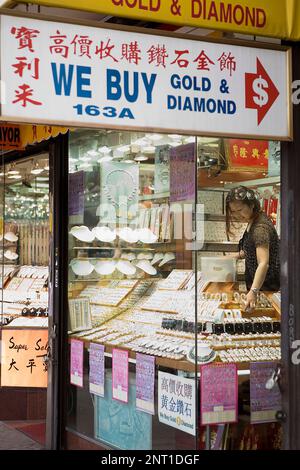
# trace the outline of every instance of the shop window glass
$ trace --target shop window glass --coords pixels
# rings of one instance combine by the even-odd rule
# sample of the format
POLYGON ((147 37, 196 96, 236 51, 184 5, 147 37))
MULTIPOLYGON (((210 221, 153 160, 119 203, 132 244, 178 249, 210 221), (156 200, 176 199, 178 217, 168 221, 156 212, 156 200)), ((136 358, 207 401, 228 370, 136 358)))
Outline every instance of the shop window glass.
MULTIPOLYGON (((218 448, 276 448, 280 439, 280 430, 271 411, 267 412, 271 424, 251 425, 249 413, 250 401, 250 365, 263 360, 275 366, 280 357, 280 287, 278 283, 280 222, 280 145, 275 142, 270 142, 147 133, 77 129, 69 133, 69 324, 68 329, 69 361, 67 430, 100 445, 124 449, 189 449, 218 448), (203 365, 216 364, 236 364, 238 388, 237 424, 206 427, 200 415, 200 374, 203 365), (151 360, 155 361, 154 386, 154 410, 151 398, 151 360), (262 271, 266 266, 266 255, 273 271, 256 275, 257 265, 262 262, 262 271), (253 238, 244 245, 239 245, 245 231, 253 238), (245 311, 247 301, 253 309, 245 311), (276 438, 269 440, 270 430, 276 438)), ((234 409, 227 413, 220 408, 212 409, 211 416, 207 407, 206 419, 234 421, 234 409)), ((257 410, 256 419, 267 420, 262 410, 257 410)))
POLYGON ((196 189, 196 138, 192 136, 172 135, 109 131, 77 130, 70 133, 69 148, 69 336, 70 350, 74 347, 70 365, 71 383, 68 395, 70 401, 67 429, 76 431, 100 444, 126 449, 173 449, 196 448, 196 427, 191 415, 196 409, 195 363, 185 356, 193 349, 197 330, 194 305, 195 257, 193 253, 193 238, 196 189), (91 348, 92 344, 105 345, 105 371, 104 398, 90 392, 91 368, 91 348), (114 390, 112 382, 116 378, 116 358, 112 372, 112 355, 114 349, 129 352, 129 369, 128 392, 114 390), (155 394, 145 405, 145 397, 151 388, 151 365, 136 365, 136 354, 139 358, 152 357, 155 362, 154 382, 155 394), (175 387, 175 379, 183 389, 172 397, 171 389, 158 397, 158 389, 168 380, 175 387), (83 342, 83 371, 76 371, 76 358, 82 357, 82 349, 76 350, 75 340, 83 342), (181 415, 191 426, 192 432, 182 431, 176 421, 181 415), (135 367, 147 367, 148 377, 140 379, 135 367), (192 384, 192 394, 184 399, 183 385, 192 384), (173 417, 173 426, 165 424, 173 417))
MULTIPOLYGON (((1 344, 1 380, 0 393, 3 404, 10 402, 10 406, 2 406, 0 412, 0 420, 5 422, 8 427, 15 430, 26 429, 27 435, 41 444, 45 444, 46 422, 47 378, 48 326, 48 282, 49 260, 49 156, 47 152, 27 158, 14 158, 7 153, 3 158, 0 174, 0 252, 1 313, 0 320, 1 344)), ((6 435, 3 431, 3 446, 6 446, 6 435)), ((18 433, 13 448, 18 448, 18 433)))

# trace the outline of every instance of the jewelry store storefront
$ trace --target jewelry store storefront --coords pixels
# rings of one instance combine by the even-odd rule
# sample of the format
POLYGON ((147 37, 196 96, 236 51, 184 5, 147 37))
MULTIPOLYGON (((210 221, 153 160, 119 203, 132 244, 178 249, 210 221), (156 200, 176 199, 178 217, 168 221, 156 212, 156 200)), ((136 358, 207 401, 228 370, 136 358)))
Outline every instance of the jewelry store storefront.
MULTIPOLYGON (((13 15, 1 14, 1 45, 5 40, 11 46, 1 51, 1 79, 10 84, 1 111, 3 121, 67 126, 70 130, 51 140, 50 179, 53 197, 50 201, 50 231, 54 246, 50 246, 47 447, 71 449, 248 449, 278 449, 285 445, 282 424, 282 391, 280 381, 282 349, 280 265, 289 261, 284 248, 280 264, 280 243, 289 241, 285 229, 287 198, 280 186, 289 184, 286 157, 292 137, 292 121, 290 113, 291 49, 286 46, 198 39, 187 36, 138 29, 104 28, 85 22, 74 23, 33 15, 13 15), (23 71, 15 64, 22 59, 23 71)), ((2 360, 2 370, 8 365, 2 360)))

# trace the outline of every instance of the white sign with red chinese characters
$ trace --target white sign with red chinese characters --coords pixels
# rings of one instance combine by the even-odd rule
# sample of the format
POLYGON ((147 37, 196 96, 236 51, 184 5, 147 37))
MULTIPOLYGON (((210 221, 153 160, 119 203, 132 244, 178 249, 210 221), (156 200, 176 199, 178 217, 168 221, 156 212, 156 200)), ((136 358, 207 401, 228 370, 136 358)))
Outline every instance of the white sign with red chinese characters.
POLYGON ((123 31, 10 16, 1 16, 1 72, 2 88, 1 119, 11 121, 72 125, 127 128, 173 131, 194 134, 275 137, 278 141, 291 138, 289 82, 289 50, 275 50, 186 39, 182 38, 123 31))

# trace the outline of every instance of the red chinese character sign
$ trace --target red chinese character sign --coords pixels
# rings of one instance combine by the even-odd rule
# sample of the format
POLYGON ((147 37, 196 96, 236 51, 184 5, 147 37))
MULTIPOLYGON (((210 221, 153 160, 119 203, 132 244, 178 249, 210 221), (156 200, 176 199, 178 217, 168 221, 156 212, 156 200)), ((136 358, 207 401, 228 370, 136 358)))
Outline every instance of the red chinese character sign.
POLYGON ((227 152, 228 166, 230 170, 244 169, 253 170, 268 171, 269 147, 268 141, 263 141, 232 139, 226 141, 227 152))
POLYGON ((2 329, 1 366, 1 386, 14 387, 47 387, 47 374, 48 364, 47 360, 48 346, 48 329, 38 330, 20 330, 2 329))
POLYGON ((288 74, 290 55, 286 49, 275 50, 207 42, 201 40, 145 34, 92 27, 2 15, 1 20, 1 71, 2 87, 1 120, 69 125, 78 124, 95 127, 134 128, 185 132, 193 135, 198 134, 248 137, 275 137, 279 140, 288 140, 291 136, 290 107, 290 86, 288 74))

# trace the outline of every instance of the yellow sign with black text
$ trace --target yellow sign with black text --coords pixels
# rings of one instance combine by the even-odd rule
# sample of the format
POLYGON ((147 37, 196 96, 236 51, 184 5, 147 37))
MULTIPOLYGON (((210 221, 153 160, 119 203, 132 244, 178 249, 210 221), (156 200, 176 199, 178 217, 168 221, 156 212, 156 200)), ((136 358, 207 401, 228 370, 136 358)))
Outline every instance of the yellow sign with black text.
POLYGON ((300 0, 86 0, 82 3, 82 0, 30 0, 31 3, 47 6, 51 6, 75 9, 128 18, 174 24, 181 26, 190 26, 264 36, 295 40, 300 40, 300 0))
POLYGON ((21 126, 10 124, 0 124, 0 151, 5 150, 14 150, 22 148, 21 132, 20 127, 21 126))

